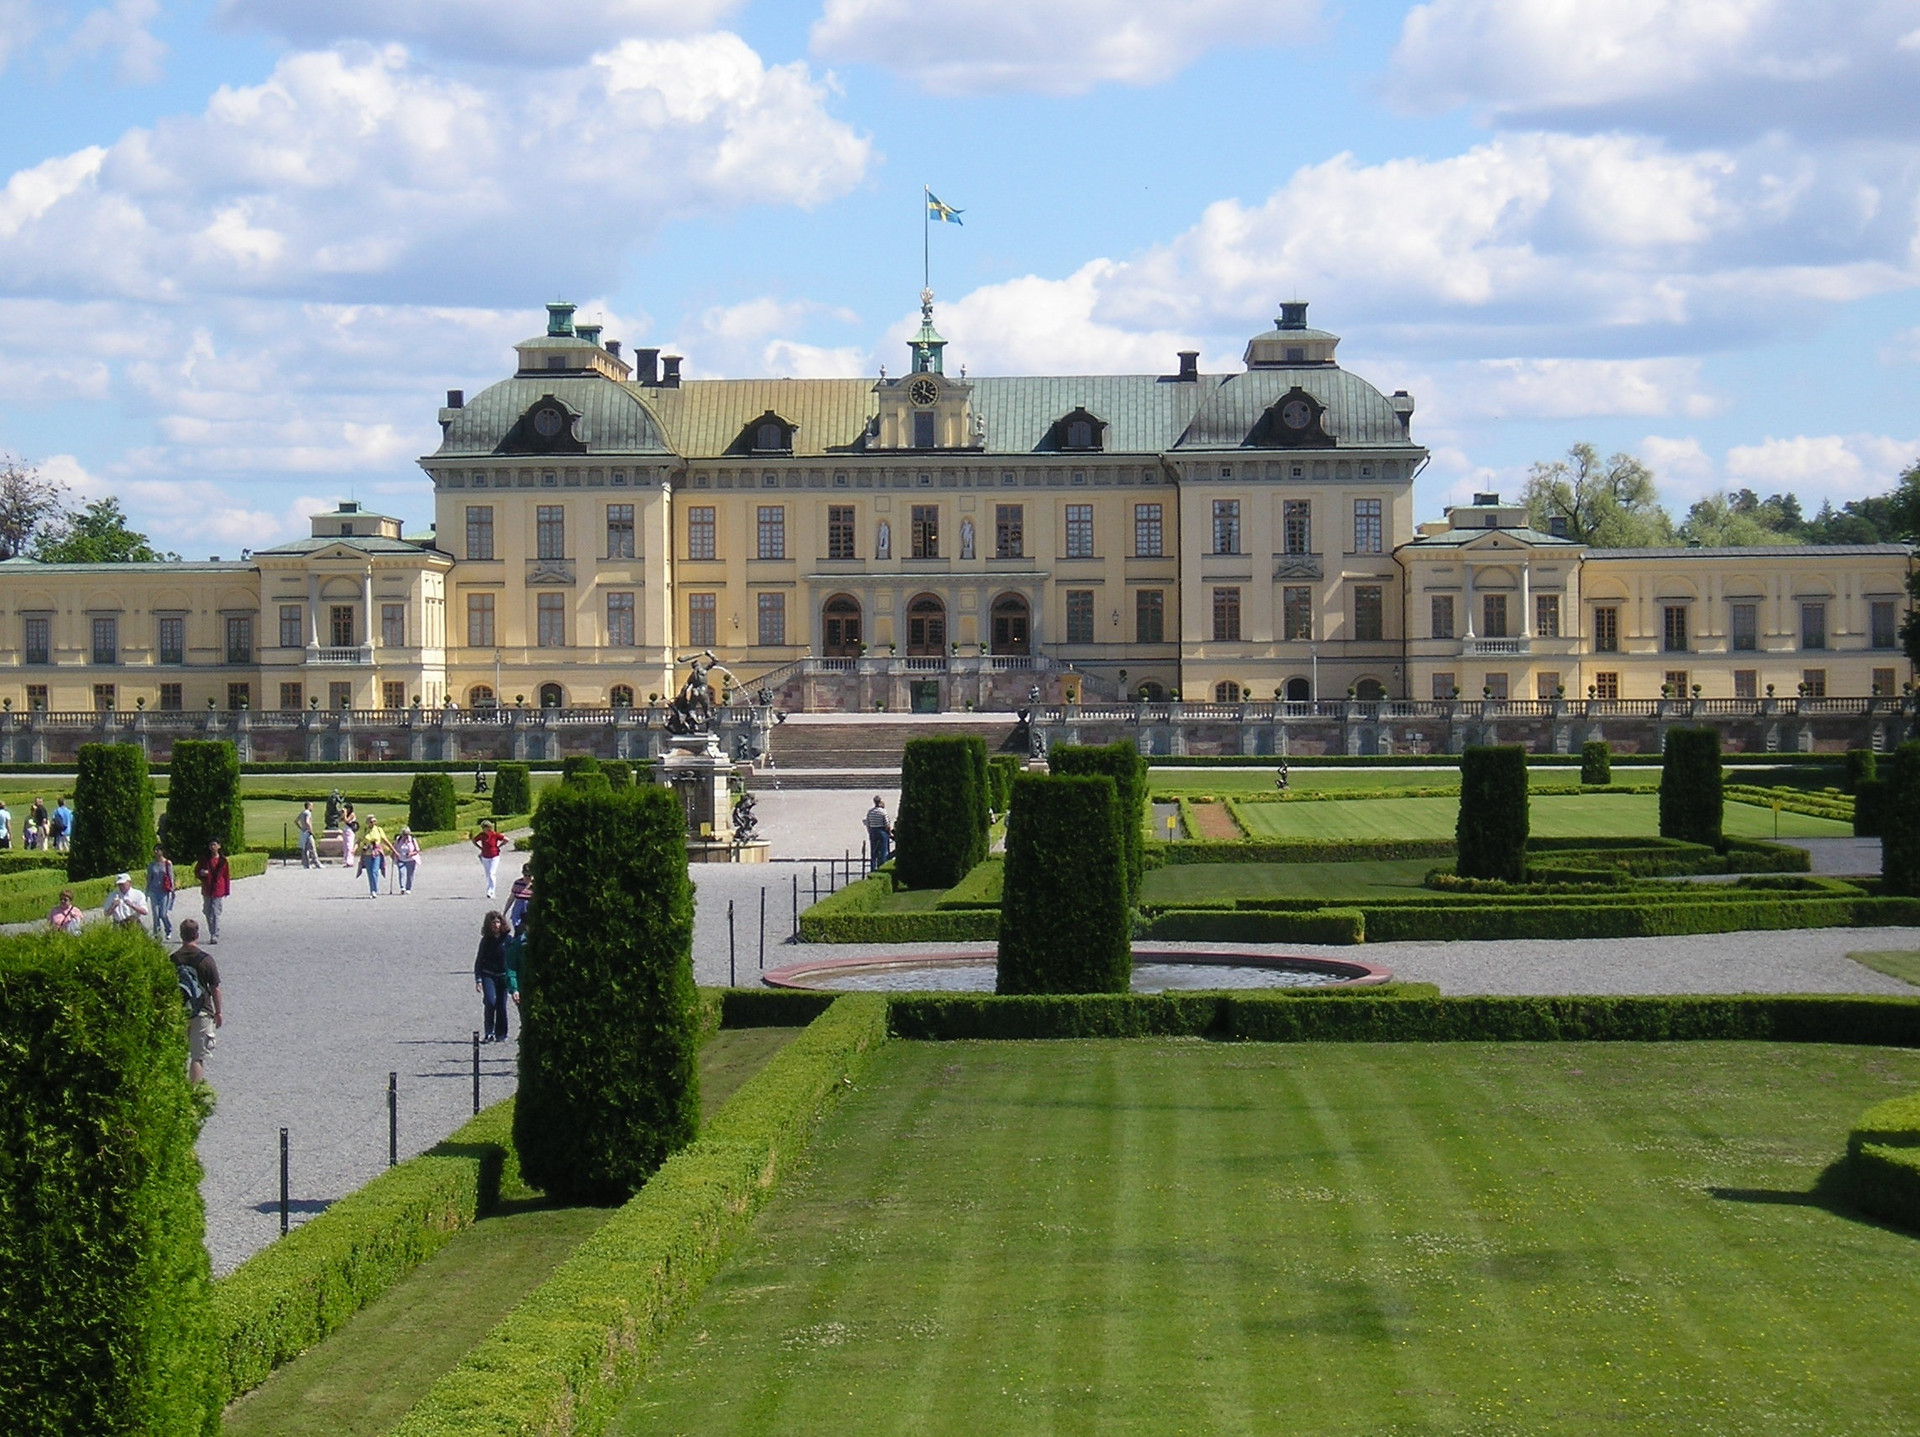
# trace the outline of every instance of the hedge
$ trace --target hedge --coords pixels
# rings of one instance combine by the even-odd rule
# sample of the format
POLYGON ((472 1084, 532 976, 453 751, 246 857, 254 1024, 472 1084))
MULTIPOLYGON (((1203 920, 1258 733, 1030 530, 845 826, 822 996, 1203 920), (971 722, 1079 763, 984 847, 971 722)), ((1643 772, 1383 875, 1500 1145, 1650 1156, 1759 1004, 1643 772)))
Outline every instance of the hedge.
POLYGON ((1884 833, 1887 783, 1883 779, 1861 779, 1854 787, 1853 832, 1855 836, 1880 837, 1884 833))
POLYGON ((1462 784, 1456 832, 1457 846, 1456 870, 1462 877, 1523 881, 1529 824, 1526 751, 1516 745, 1467 748, 1461 759, 1462 784))
POLYGON ((1848 749, 1845 754, 1845 786, 1849 793, 1857 794, 1862 783, 1879 780, 1877 754, 1871 749, 1848 749))
POLYGON ((1366 917, 1360 908, 1330 907, 1306 911, 1278 912, 1252 910, 1230 910, 1168 909, 1148 921, 1146 933, 1153 940, 1234 943, 1257 942, 1350 945, 1366 941, 1366 917))
POLYGON ((234 744, 227 741, 180 740, 173 745, 163 840, 172 860, 191 866, 206 855, 210 841, 219 840, 231 856, 246 847, 238 753, 234 744))
POLYGON ((195 1140, 207 1110, 187 1083, 184 1011, 172 965, 144 932, 100 926, 79 936, 39 933, 0 940, 0 1199, 0 1403, 6 1432, 22 1437, 64 1437, 80 1433, 189 1437, 217 1432, 221 1407, 215 1372, 207 1360, 211 1293, 195 1140))
POLYGON ((1581 772, 1580 781, 1582 785, 1591 786, 1609 785, 1611 781, 1611 747, 1605 740, 1591 740, 1583 743, 1580 761, 1581 772))
POLYGON ((414 777, 409 794, 407 824, 416 833, 452 830, 459 826, 458 802, 451 777, 447 774, 421 773, 414 777))
POLYGON ((896 825, 895 875, 901 886, 911 889, 949 889, 986 855, 987 794, 984 787, 986 768, 984 740, 974 736, 940 736, 908 740, 902 756, 902 792, 896 825))
POLYGON ((1146 846, 1150 866, 1214 863, 1290 863, 1347 862, 1454 857, 1457 845, 1451 840, 1359 840, 1253 839, 1245 840, 1192 840, 1173 842, 1153 841, 1146 846))
POLYGON ((154 791, 144 751, 135 743, 83 744, 78 751, 73 810, 78 816, 67 857, 69 878, 79 880, 112 875, 122 871, 142 874, 155 849, 154 791))
POLYGON ((1920 896, 1920 741, 1900 744, 1893 755, 1892 772, 1882 798, 1882 877, 1886 893, 1920 896))
POLYGON ((1849 1133, 1847 1149, 1839 1174, 1843 1191, 1854 1205, 1876 1218, 1920 1230, 1920 1093, 1882 1102, 1865 1112, 1849 1133))
POLYGON ((1101 773, 1084 775, 1023 775, 1015 781, 1007 832, 996 985, 1000 993, 1126 992, 1132 979, 1126 851, 1121 832, 1125 817, 1116 781, 1101 773))
POLYGON ((1833 790, 1813 792, 1782 786, 1769 787, 1754 785, 1722 783, 1723 798, 1763 808, 1778 806, 1781 810, 1846 823, 1853 821, 1857 799, 1833 790))
POLYGON ((1711 728, 1675 728, 1667 731, 1659 796, 1659 831, 1662 836, 1718 847, 1722 840, 1724 798, 1719 733, 1711 728))
POLYGON ((1105 775, 1113 779, 1116 787, 1129 904, 1138 904, 1143 876, 1148 808, 1147 787, 1147 767, 1134 743, 1123 740, 1104 746, 1059 745, 1049 750, 1049 768, 1055 775, 1105 775))
POLYGON ((1566 899, 1543 905, 1500 904, 1468 905, 1434 903, 1416 907, 1378 907, 1364 904, 1367 941, 1486 941, 1523 938, 1571 939, 1645 937, 1744 931, 1839 927, 1910 926, 1920 923, 1920 900, 1863 897, 1799 898, 1755 897, 1713 902, 1632 901, 1585 904, 1566 899))
POLYGON ((999 936, 1000 916, 999 908, 936 909, 931 911, 878 911, 877 905, 892 893, 890 878, 883 874, 852 884, 802 912, 800 923, 801 943, 881 943, 989 941, 999 936))
POLYGON ((603 770, 599 758, 589 755, 567 757, 562 763, 562 782, 573 787, 591 789, 604 792, 611 791, 612 785, 603 770))
POLYGON ((1004 887, 1005 860, 1003 855, 991 855, 980 863, 958 884, 948 890, 936 904, 936 910, 967 909, 990 909, 997 913, 1002 903, 1004 887))
POLYGON ((1011 788, 1013 780, 1025 767, 1016 756, 1005 754, 994 754, 989 757, 989 804, 993 812, 1004 815, 1007 811, 1011 800, 1011 788))
POLYGON ((531 771, 525 763, 499 763, 496 768, 491 793, 491 815, 497 817, 531 813, 533 809, 531 771))
POLYGON ((528 1182, 563 1202, 625 1201, 674 1150, 692 1140, 698 1127, 697 1004, 691 961, 693 910, 682 810, 672 790, 654 785, 612 793, 603 783, 596 789, 562 784, 547 791, 535 815, 529 975, 521 983, 522 1024, 514 1140, 528 1182))
POLYGON ((633 787, 635 782, 633 765, 625 760, 610 760, 601 764, 601 770, 606 777, 611 788, 618 790, 633 787))
POLYGON ((392 1437, 466 1437, 470 1434, 566 1433, 578 1437, 602 1433, 674 1324, 690 1309, 767 1197, 803 1151, 822 1117, 859 1079, 873 1050, 887 1040, 887 1004, 879 995, 842 995, 713 1115, 704 1136, 669 1159, 646 1186, 532 1293, 401 1421, 392 1437))
POLYGON ((520 1187, 511 1147, 512 1099, 488 1108, 429 1151, 393 1167, 248 1260, 213 1288, 214 1339, 222 1402, 228 1402, 259 1385, 276 1368, 315 1345, 445 1245, 455 1234, 495 1207, 502 1192, 520 1187))

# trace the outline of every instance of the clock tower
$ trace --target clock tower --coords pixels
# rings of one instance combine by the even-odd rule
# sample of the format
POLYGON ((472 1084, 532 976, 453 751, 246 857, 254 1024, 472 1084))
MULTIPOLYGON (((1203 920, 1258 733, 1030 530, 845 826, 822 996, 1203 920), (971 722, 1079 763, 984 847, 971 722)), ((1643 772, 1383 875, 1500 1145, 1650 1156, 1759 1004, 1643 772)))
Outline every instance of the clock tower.
POLYGON ((933 326, 933 291, 921 290, 922 325, 909 342, 911 361, 908 373, 896 379, 883 379, 876 385, 877 411, 869 447, 882 449, 963 451, 981 449, 984 439, 973 419, 970 402, 972 385, 945 376, 943 354, 946 343, 933 326))

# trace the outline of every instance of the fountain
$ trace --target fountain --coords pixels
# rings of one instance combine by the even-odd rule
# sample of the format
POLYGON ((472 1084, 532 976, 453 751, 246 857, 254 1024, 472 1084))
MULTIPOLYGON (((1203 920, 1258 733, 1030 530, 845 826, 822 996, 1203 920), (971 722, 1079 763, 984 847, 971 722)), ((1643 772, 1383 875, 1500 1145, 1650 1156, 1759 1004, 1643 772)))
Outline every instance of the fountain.
POLYGON ((680 799, 685 816, 689 863, 764 863, 768 860, 769 843, 758 837, 750 797, 742 797, 743 814, 735 807, 732 796, 733 763, 721 750, 712 726, 715 703, 709 676, 716 668, 739 686, 739 680, 708 651, 689 658, 689 675, 666 712, 670 749, 656 769, 659 781, 672 787, 680 799))
MULTIPOLYGON (((1375 986, 1393 981, 1390 969, 1356 960, 1289 955, 1283 956, 1193 948, 1178 950, 1134 950, 1132 984, 1134 992, 1196 991, 1375 986)), ((997 960, 990 954, 953 952, 827 958, 797 962, 765 973, 762 982, 771 987, 828 991, 905 991, 994 992, 997 960)))

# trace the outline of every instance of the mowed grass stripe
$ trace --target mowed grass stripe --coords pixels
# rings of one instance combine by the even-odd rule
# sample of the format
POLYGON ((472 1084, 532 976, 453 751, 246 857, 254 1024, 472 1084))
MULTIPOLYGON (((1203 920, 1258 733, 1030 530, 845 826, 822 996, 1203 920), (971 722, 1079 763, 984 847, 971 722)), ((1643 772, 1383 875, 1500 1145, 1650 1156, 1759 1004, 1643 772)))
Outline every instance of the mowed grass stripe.
MULTIPOLYGON (((1243 804, 1236 809, 1254 837, 1344 840, 1448 839, 1454 835, 1459 805, 1455 798, 1406 798, 1319 802, 1243 804)), ((1658 794, 1643 792, 1598 792, 1580 795, 1534 797, 1529 804, 1530 832, 1538 838, 1658 836, 1658 794)), ((1724 807, 1723 831, 1735 838, 1773 838, 1776 816, 1771 809, 1730 801, 1724 807)), ((1851 825, 1784 811, 1777 815, 1779 836, 1785 838, 1850 836, 1851 825)))

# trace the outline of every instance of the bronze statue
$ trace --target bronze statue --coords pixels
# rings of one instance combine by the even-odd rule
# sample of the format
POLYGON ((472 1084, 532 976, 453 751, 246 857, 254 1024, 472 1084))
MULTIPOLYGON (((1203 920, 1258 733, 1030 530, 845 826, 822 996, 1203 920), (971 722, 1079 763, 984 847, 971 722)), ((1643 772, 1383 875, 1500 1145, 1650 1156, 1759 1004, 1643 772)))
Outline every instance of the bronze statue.
POLYGON ((691 657, 688 677, 667 708, 666 725, 669 732, 678 735, 710 732, 716 699, 708 676, 716 668, 729 672, 719 665, 710 650, 691 657))

